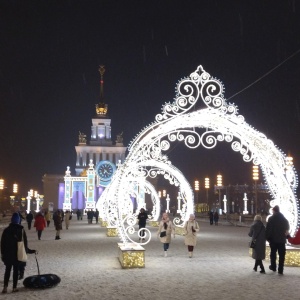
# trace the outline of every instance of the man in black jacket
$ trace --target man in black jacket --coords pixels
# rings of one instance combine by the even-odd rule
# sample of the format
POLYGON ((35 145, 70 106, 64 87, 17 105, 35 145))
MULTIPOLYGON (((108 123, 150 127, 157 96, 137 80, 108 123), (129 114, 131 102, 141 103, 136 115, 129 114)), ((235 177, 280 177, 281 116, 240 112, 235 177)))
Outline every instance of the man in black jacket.
MULTIPOLYGON (((148 217, 147 213, 143 207, 142 209, 141 207, 140 212, 138 215, 138 219, 139 229, 147 227, 146 226, 146 221, 148 218, 148 217)), ((144 240, 145 234, 145 230, 142 230, 140 233, 141 238, 138 239, 140 240, 144 240)))
POLYGON ((276 256, 278 251, 279 258, 278 269, 278 274, 283 275, 283 271, 285 258, 286 250, 285 244, 289 229, 289 223, 282 213, 280 213, 279 206, 275 205, 273 209, 273 214, 268 220, 266 227, 266 238, 270 245, 271 252, 270 253, 270 258, 271 264, 268 268, 276 273, 276 256))

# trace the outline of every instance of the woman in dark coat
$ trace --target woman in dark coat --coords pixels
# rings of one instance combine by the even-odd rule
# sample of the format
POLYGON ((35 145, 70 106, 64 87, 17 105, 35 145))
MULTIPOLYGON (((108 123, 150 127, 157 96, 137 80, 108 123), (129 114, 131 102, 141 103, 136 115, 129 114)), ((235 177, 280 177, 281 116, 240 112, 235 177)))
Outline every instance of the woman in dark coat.
POLYGON ((60 230, 62 230, 62 218, 61 211, 58 210, 54 216, 53 215, 55 230, 56 228, 56 235, 55 240, 59 240, 60 238, 60 230))
POLYGON ((14 213, 11 218, 11 222, 8 227, 4 229, 1 239, 1 256, 2 260, 6 267, 4 277, 4 285, 2 293, 7 293, 7 289, 12 267, 13 269, 13 288, 12 292, 17 292, 18 272, 19 272, 20 264, 25 264, 18 261, 17 254, 17 249, 18 241, 22 241, 22 233, 23 235, 23 240, 26 252, 29 253, 34 253, 37 251, 28 249, 27 241, 27 237, 23 226, 19 224, 20 220, 20 217, 18 213, 14 213))
POLYGON ((253 238, 252 239, 252 240, 256 240, 256 243, 255 248, 252 249, 252 258, 255 259, 255 264, 253 269, 256 273, 258 267, 259 265, 261 269, 260 273, 265 274, 265 270, 262 262, 265 258, 266 246, 266 230, 264 225, 262 222, 262 218, 260 215, 256 215, 254 219, 254 222, 250 228, 249 234, 248 235, 253 238))

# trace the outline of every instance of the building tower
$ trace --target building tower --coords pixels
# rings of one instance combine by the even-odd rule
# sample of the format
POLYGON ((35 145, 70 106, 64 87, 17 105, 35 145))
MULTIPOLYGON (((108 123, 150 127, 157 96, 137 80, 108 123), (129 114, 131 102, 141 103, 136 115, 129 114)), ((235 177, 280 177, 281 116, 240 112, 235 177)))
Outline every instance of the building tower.
POLYGON ((73 209, 78 209, 93 208, 93 206, 89 207, 87 204, 96 203, 104 189, 109 183, 118 163, 122 163, 125 159, 126 148, 123 144, 123 133, 118 134, 115 143, 111 140, 111 120, 108 115, 108 106, 104 100, 104 77, 105 69, 103 65, 99 66, 100 80, 100 97, 99 102, 96 106, 95 111, 95 115, 92 119, 91 134, 90 141, 88 142, 84 133, 79 132, 79 139, 78 144, 75 148, 76 152, 75 178, 71 173, 68 166, 67 168, 66 175, 46 174, 43 176, 44 196, 45 194, 44 208, 73 209))
POLYGON ((79 133, 79 141, 77 146, 75 146, 76 152, 76 166, 75 171, 77 176, 81 175, 88 167, 91 159, 96 167, 100 161, 109 161, 115 165, 120 162, 123 162, 125 158, 126 147, 124 147, 123 142, 122 133, 117 136, 116 142, 114 145, 111 139, 111 120, 108 114, 108 106, 104 100, 104 77, 105 69, 102 65, 99 67, 100 79, 100 100, 95 109, 95 115, 92 119, 91 134, 90 143, 87 145, 86 135, 80 132, 79 133))

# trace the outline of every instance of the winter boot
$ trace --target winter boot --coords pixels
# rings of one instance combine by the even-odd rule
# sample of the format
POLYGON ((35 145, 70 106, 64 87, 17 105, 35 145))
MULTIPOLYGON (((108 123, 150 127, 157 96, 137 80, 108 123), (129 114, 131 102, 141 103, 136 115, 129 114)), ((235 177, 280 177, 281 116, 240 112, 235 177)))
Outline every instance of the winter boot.
POLYGON ((264 267, 262 263, 260 265, 261 271, 260 272, 261 274, 265 274, 266 273, 264 267))
POLYGON ((164 251, 164 257, 167 257, 167 251, 164 251))
POLYGON ((192 258, 193 254, 193 252, 189 252, 189 258, 192 258))
POLYGON ((24 277, 24 271, 20 271, 18 278, 18 280, 22 280, 24 277))

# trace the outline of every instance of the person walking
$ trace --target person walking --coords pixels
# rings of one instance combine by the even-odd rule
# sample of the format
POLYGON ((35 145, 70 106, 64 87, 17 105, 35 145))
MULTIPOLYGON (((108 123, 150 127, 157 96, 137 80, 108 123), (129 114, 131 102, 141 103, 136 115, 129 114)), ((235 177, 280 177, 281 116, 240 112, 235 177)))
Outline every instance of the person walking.
POLYGON ((214 214, 214 218, 213 216, 214 220, 214 222, 216 226, 218 226, 219 216, 219 215, 217 211, 217 209, 214 214))
MULTIPOLYGON (((146 226, 146 220, 148 219, 148 215, 144 208, 141 208, 137 218, 138 218, 138 221, 139 229, 145 228, 146 226)), ((144 240, 145 234, 145 230, 141 230, 140 233, 140 235, 139 240, 145 241, 144 240)))
POLYGON ((54 221, 54 225, 56 230, 56 235, 55 240, 57 240, 61 239, 60 236, 60 232, 62 229, 62 219, 61 212, 62 211, 58 210, 53 217, 54 221))
POLYGON ((210 211, 209 214, 210 225, 213 225, 214 221, 214 215, 213 211, 210 211))
POLYGON ((77 220, 82 220, 82 216, 80 208, 79 210, 78 208, 76 213, 77 215, 77 220))
POLYGON ((51 212, 47 209, 44 216, 45 216, 46 224, 47 222, 47 227, 51 226, 50 225, 51 219, 51 212))
POLYGON ((265 259, 266 245, 266 230, 264 225, 262 222, 262 218, 259 214, 254 217, 254 223, 251 225, 250 230, 248 234, 253 239, 251 240, 255 242, 255 248, 252 249, 252 258, 255 259, 255 264, 253 269, 256 273, 257 271, 257 267, 259 266, 261 270, 260 272, 261 274, 265 274, 265 269, 262 261, 265 259))
MULTIPOLYGON (((13 288, 12 292, 18 292, 17 285, 19 273, 19 266, 20 262, 18 260, 17 252, 18 246, 18 242, 23 240, 26 253, 36 253, 36 250, 32 250, 28 248, 27 237, 23 226, 19 224, 20 220, 20 217, 18 213, 14 213, 11 218, 11 222, 8 227, 5 228, 2 234, 1 241, 1 258, 5 266, 4 281, 4 285, 2 293, 7 293, 8 284, 11 272, 11 269, 13 269, 13 288)), ((27 263, 21 263, 24 265, 27 263)), ((22 274, 23 279, 24 274, 22 274)))
POLYGON ((69 227, 70 222, 71 218, 72 218, 71 213, 68 209, 65 214, 64 220, 65 218, 65 224, 67 230, 69 227))
POLYGON ((167 257, 167 252, 169 248, 169 246, 171 242, 171 235, 173 234, 174 239, 175 237, 175 228, 173 224, 170 220, 168 214, 169 213, 163 213, 162 218, 160 222, 157 234, 157 236, 161 238, 160 239, 161 243, 163 243, 164 256, 167 257))
POLYGON ((28 211, 30 212, 26 215, 26 219, 28 226, 28 230, 31 230, 31 227, 33 219, 33 215, 31 211, 28 211))
POLYGON ((200 228, 198 222, 196 222, 194 214, 190 214, 189 220, 184 224, 185 236, 184 244, 185 242, 185 244, 188 248, 189 257, 192 258, 193 254, 194 247, 196 246, 197 238, 197 232, 199 232, 200 228))
POLYGON ((87 212, 87 216, 88 224, 92 224, 92 221, 94 213, 92 210, 88 210, 87 212))
POLYGON ((41 240, 42 232, 46 226, 47 226, 46 221, 44 217, 41 212, 38 212, 35 218, 34 226, 36 229, 38 237, 38 240, 41 240))
POLYGON ((96 209, 94 214, 95 216, 96 224, 98 224, 99 217, 99 213, 98 209, 96 209))
POLYGON ((277 251, 279 256, 278 269, 278 274, 283 275, 284 264, 285 260, 286 249, 285 245, 287 236, 290 228, 288 220, 284 216, 280 211, 279 205, 273 206, 273 214, 268 220, 266 227, 266 238, 269 243, 271 251, 270 252, 270 260, 271 264, 269 267, 269 269, 275 272, 277 268, 276 261, 277 251))

